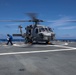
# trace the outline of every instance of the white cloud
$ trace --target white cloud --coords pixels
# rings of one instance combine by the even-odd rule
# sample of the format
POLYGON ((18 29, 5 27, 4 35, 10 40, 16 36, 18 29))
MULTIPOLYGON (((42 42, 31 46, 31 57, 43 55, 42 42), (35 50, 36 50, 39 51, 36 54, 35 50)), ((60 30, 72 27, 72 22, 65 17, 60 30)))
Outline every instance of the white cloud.
POLYGON ((51 21, 49 22, 53 22, 48 26, 56 27, 60 26, 64 26, 64 25, 68 24, 71 19, 71 17, 63 17, 57 20, 51 21))
POLYGON ((62 35, 57 35, 56 38, 68 39, 76 39, 76 35, 74 34, 64 34, 62 35))
POLYGON ((76 29, 76 26, 71 26, 67 27, 61 27, 57 29, 76 29))
POLYGON ((76 35, 72 35, 66 34, 62 36, 60 37, 62 38, 76 38, 76 35))

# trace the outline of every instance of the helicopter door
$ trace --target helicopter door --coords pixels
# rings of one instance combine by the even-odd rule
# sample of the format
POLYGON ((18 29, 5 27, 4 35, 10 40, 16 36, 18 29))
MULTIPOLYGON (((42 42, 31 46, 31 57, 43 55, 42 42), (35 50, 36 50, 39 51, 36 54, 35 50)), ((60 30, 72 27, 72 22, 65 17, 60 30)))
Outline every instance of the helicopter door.
POLYGON ((34 32, 34 36, 37 37, 38 37, 38 32, 39 32, 38 28, 35 28, 34 32))
POLYGON ((36 29, 35 33, 38 34, 38 29, 36 29))

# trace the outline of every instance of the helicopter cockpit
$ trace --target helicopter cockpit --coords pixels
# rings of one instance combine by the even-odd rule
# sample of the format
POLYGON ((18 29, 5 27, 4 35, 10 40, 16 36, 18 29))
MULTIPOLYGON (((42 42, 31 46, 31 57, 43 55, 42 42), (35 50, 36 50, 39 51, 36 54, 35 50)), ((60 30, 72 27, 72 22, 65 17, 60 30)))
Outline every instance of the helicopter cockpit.
POLYGON ((40 31, 41 33, 41 31, 46 32, 44 31, 49 32, 53 32, 51 28, 47 27, 43 27, 39 29, 40 31))

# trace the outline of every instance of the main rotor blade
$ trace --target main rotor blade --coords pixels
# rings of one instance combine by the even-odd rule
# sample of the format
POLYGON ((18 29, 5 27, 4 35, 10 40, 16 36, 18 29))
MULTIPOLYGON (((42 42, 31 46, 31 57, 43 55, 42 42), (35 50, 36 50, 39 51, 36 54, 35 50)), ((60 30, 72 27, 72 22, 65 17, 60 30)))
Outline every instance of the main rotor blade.
POLYGON ((0 22, 30 22, 30 20, 0 20, 0 22))
MULTIPOLYGON (((76 22, 76 20, 64 20, 62 21, 69 22, 76 22)), ((56 20, 52 20, 54 21, 43 21, 46 22, 50 22, 53 23, 58 21, 56 20)))
POLYGON ((37 22, 35 21, 41 22, 45 22, 43 20, 39 20, 35 19, 37 20, 0 20, 0 22, 37 22))

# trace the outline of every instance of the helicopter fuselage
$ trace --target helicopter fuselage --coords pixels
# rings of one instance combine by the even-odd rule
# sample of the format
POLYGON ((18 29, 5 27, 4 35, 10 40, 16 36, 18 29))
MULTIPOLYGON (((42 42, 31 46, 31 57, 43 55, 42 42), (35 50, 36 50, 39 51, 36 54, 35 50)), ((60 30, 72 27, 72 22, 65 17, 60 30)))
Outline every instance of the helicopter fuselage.
MULTIPOLYGON (((30 36, 33 43, 34 41, 37 42, 44 42, 48 43, 49 41, 54 39, 55 35, 51 28, 45 26, 39 25, 35 26, 37 27, 29 26, 27 26, 26 29, 26 35, 29 35, 29 38, 30 36)), ((27 38, 27 37, 28 36, 24 37, 27 38)))

